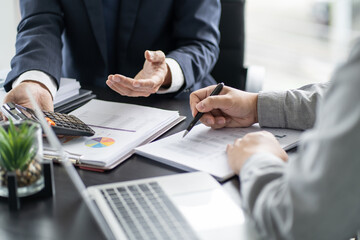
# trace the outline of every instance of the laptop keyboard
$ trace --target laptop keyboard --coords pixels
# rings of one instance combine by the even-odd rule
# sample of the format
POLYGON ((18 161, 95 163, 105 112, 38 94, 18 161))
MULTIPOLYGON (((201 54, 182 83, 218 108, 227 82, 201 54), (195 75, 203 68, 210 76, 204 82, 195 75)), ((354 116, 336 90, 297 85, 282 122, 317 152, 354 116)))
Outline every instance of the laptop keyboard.
POLYGON ((139 184, 106 189, 101 191, 115 215, 119 223, 122 227, 129 239, 186 239, 198 239, 193 230, 182 215, 164 192, 157 182, 148 182, 139 184))

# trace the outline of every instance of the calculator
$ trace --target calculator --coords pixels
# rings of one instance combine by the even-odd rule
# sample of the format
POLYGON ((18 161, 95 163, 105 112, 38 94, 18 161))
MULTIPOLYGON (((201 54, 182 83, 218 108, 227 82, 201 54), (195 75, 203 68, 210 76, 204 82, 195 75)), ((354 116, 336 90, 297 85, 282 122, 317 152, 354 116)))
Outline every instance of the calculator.
MULTIPOLYGON (((75 116, 56 112, 51 112, 43 111, 46 120, 51 126, 54 131, 56 135, 84 136, 91 136, 95 134, 95 131, 75 116)), ((5 103, 1 108, 1 110, 5 116, 9 119, 16 120, 32 120, 39 121, 35 114, 35 112, 31 109, 11 102, 9 103, 5 103)))

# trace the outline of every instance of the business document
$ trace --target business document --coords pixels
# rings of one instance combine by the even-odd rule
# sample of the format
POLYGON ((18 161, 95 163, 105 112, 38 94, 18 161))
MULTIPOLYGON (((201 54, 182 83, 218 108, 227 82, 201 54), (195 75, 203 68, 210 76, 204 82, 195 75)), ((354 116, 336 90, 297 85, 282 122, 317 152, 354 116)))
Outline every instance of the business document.
POLYGON ((273 133, 283 148, 287 150, 295 146, 299 139, 301 132, 296 130, 275 128, 260 128, 258 124, 252 126, 247 128, 225 128, 214 130, 202 124, 197 124, 184 139, 183 136, 184 131, 134 149, 136 153, 157 161, 188 171, 192 171, 199 170, 207 172, 214 176, 218 181, 224 181, 235 175, 227 161, 226 148, 227 144, 233 144, 236 139, 244 136, 248 133, 265 130, 273 133))
MULTIPOLYGON (((134 152, 134 148, 146 143, 157 137, 184 119, 177 111, 173 111, 131 104, 112 102, 93 99, 89 102, 81 107, 70 113, 80 119, 88 125, 95 131, 95 135, 90 137, 62 137, 60 140, 64 149, 71 160, 74 160, 76 164, 82 167, 101 169, 111 169, 129 157, 134 152)), ((47 155, 51 155, 50 151, 46 151, 47 155)))

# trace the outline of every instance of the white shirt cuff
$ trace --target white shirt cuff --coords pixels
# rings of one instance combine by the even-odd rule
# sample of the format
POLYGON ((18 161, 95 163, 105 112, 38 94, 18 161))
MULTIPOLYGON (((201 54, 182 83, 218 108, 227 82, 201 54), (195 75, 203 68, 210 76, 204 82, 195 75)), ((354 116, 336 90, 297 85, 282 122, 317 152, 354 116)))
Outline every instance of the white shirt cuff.
POLYGON ((167 64, 169 67, 171 73, 172 79, 170 87, 165 89, 164 88, 160 88, 157 92, 157 94, 162 94, 176 92, 183 86, 185 79, 184 81, 184 76, 180 66, 177 62, 177 61, 171 58, 166 58, 165 60, 167 64))
POLYGON ((22 74, 15 80, 14 81, 12 85, 12 88, 14 88, 20 84, 22 82, 26 80, 30 80, 39 82, 43 84, 47 87, 51 94, 53 99, 55 99, 56 94, 57 90, 57 86, 54 79, 47 74, 41 71, 35 70, 31 70, 26 72, 25 72, 22 74))

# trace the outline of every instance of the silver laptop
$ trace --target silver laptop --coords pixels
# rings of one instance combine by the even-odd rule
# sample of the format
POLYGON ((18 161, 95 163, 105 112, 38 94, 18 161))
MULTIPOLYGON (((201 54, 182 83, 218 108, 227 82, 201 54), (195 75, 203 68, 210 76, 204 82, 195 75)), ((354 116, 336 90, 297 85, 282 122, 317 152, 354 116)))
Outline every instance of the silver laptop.
POLYGON ((57 138, 45 121, 39 108, 32 99, 32 104, 45 132, 50 145, 59 152, 59 156, 62 156, 62 164, 97 222, 108 239, 227 239, 248 239, 244 226, 244 216, 242 211, 224 191, 219 183, 208 174, 203 172, 184 173, 167 176, 93 186, 86 188, 74 167, 68 159, 57 138))

